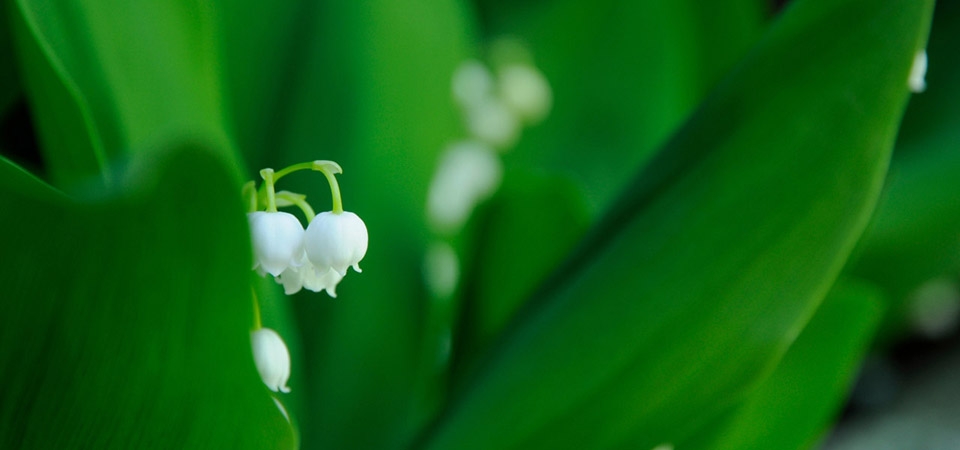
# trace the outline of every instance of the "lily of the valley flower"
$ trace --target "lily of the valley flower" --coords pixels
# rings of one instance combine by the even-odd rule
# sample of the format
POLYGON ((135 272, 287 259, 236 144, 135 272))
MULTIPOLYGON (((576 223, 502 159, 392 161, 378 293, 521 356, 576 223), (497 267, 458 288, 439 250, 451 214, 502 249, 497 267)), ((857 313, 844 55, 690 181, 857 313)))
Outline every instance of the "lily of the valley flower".
POLYGON ((285 271, 276 279, 284 286, 285 294, 292 295, 304 288, 314 292, 326 291, 330 297, 336 298, 336 286, 342 280, 343 275, 332 269, 320 270, 314 266, 304 254, 300 267, 292 268, 285 271))
POLYGON ((316 292, 325 291, 332 297, 336 297, 336 288, 350 266, 360 273, 359 263, 367 251, 368 239, 366 226, 356 214, 343 210, 338 182, 334 175, 343 172, 339 165, 331 161, 315 161, 294 165, 277 172, 267 168, 260 172, 264 182, 262 191, 257 191, 253 182, 246 184, 243 191, 250 205, 249 218, 255 257, 254 268, 262 274, 269 273, 283 286, 286 294, 291 295, 304 288, 316 292), (314 170, 325 174, 331 189, 334 210, 316 215, 306 200, 306 196, 286 191, 276 192, 274 183, 284 176, 297 170, 314 170), (302 210, 309 223, 307 233, 294 215, 277 211, 277 206, 297 206, 302 210), (261 200, 265 201, 266 211, 258 211, 261 200))
POLYGON ((274 392, 289 393, 290 389, 287 385, 290 374, 290 356, 287 348, 281 337, 274 330, 267 328, 261 328, 250 333, 254 360, 259 373, 265 385, 274 392))
POLYGON ((299 265, 299 257, 303 251, 303 227, 296 217, 286 212, 270 212, 257 211, 248 214, 249 223, 252 239, 254 258, 254 268, 277 277, 289 268, 299 265))
POLYGON ((323 273, 330 269, 338 273, 341 277, 345 275, 348 267, 352 267, 357 272, 361 272, 359 263, 365 255, 368 247, 368 233, 364 222, 354 213, 347 211, 338 212, 336 210, 317 215, 310 223, 304 235, 304 247, 308 258, 315 268, 323 273))

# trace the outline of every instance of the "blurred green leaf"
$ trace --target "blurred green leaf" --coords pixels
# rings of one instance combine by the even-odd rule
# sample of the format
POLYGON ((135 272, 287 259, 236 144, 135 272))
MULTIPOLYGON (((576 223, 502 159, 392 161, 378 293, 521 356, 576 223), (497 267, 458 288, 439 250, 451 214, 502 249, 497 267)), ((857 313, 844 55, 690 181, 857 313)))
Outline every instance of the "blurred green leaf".
POLYGON ((11 23, 9 19, 9 6, 0 2, 0 121, 5 116, 9 109, 20 93, 20 87, 16 71, 15 56, 13 50, 12 32, 11 23))
POLYGON ((457 358, 469 359, 481 354, 499 334, 522 305, 563 258, 572 251, 587 229, 589 220, 585 203, 576 185, 563 178, 541 176, 515 171, 508 172, 497 196, 479 215, 476 248, 471 257, 473 265, 465 268, 465 283, 470 283, 470 291, 466 300, 462 317, 462 330, 458 331, 457 358))
POLYGON ((76 181, 103 171, 103 166, 109 159, 134 151, 151 151, 185 139, 198 138, 214 143, 229 159, 234 157, 224 130, 217 56, 216 30, 210 7, 170 0, 147 3, 116 2, 103 0, 76 2, 52 0, 15 0, 15 31, 21 54, 21 69, 47 161, 54 180, 61 182, 76 181))
POLYGON ((7 161, 0 159, 0 208, 17 219, 6 221, 0 242, 6 256, 0 263, 0 283, 4 292, 0 310, 0 388, 0 445, 4 448, 294 448, 295 436, 256 373, 251 352, 252 302, 249 287, 249 236, 236 188, 240 184, 222 162, 198 146, 188 146, 166 158, 138 159, 121 175, 116 189, 88 188, 74 199, 58 193, 7 161))
POLYGON ((927 78, 927 91, 913 96, 906 112, 891 168, 891 173, 874 218, 859 246, 857 259, 852 262, 848 270, 883 287, 891 304, 884 328, 887 340, 904 332, 907 307, 911 292, 924 282, 943 276, 953 276, 960 271, 960 170, 960 83, 960 61, 954 56, 960 44, 960 35, 956 31, 960 25, 960 4, 953 2, 941 2, 937 4, 927 50, 930 62, 927 78))
POLYGON ((823 304, 787 352, 771 376, 762 382, 751 396, 728 417, 698 434, 692 441, 678 444, 677 448, 691 449, 734 450, 801 449, 812 448, 821 437, 843 403, 881 317, 883 301, 881 292, 874 286, 841 278, 828 295, 823 304))
POLYGON ((549 2, 484 2, 488 36, 515 35, 527 40, 534 53, 537 66, 543 71, 553 87, 555 102, 551 115, 543 125, 528 130, 516 152, 516 159, 526 166, 539 166, 569 175, 583 187, 593 213, 605 211, 630 178, 683 122, 715 85, 758 39, 765 25, 766 2, 755 0, 718 1, 676 0, 636 1, 632 2, 564 0, 549 2))
POLYGON ((548 282, 527 314, 520 316, 472 379, 465 383, 433 431, 425 437, 425 448, 651 448, 659 443, 679 441, 714 414, 744 398, 777 362, 832 285, 874 207, 908 91, 906 81, 915 52, 924 45, 933 2, 854 0, 801 0, 793 4, 751 54, 637 179, 581 252, 548 282))

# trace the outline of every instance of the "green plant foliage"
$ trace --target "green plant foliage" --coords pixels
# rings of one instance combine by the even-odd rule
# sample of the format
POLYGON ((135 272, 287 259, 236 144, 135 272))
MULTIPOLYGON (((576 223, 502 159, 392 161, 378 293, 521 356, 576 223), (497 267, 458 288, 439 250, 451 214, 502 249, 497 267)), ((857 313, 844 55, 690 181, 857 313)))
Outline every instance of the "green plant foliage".
POLYGON ((904 118, 887 184, 876 214, 866 233, 849 271, 883 287, 891 304, 885 323, 886 341, 904 332, 907 303, 911 292, 924 282, 939 277, 955 275, 960 269, 960 241, 956 238, 960 223, 960 154, 956 151, 960 136, 960 88, 960 63, 954 55, 960 43, 960 35, 955 32, 960 23, 960 3, 942 2, 937 5, 927 51, 930 59, 930 68, 927 74, 928 87, 926 92, 913 96, 904 118))
POLYGON ((540 295, 539 306, 518 320, 426 439, 426 448, 645 448, 681 439, 723 405, 742 399, 780 357, 826 293, 864 227, 874 206, 908 93, 906 80, 915 52, 924 46, 932 2, 807 0, 794 3, 753 52, 627 190, 626 197, 595 234, 595 238, 540 295))
POLYGON ((632 2, 566 0, 553 2, 520 2, 486 10, 488 32, 493 35, 520 36, 536 49, 535 59, 556 91, 554 111, 544 125, 532 129, 516 153, 517 159, 527 165, 539 166, 566 173, 583 188, 594 216, 605 211, 625 184, 683 122, 727 71, 741 58, 760 36, 765 22, 765 3, 757 0, 715 1, 661 0, 632 2))
POLYGON ((60 1, 15 0, 15 30, 23 61, 21 72, 38 118, 38 125, 53 179, 59 182, 75 182, 91 175, 104 174, 105 161, 135 151, 151 151, 186 138, 201 138, 217 144, 227 158, 235 158, 224 135, 216 52, 215 28, 210 10, 174 0, 145 4, 105 1, 66 2, 60 1))
POLYGON ((678 444, 676 448, 723 450, 800 449, 811 448, 819 441, 826 426, 832 419, 845 398, 862 357, 879 323, 884 302, 878 289, 874 286, 841 278, 827 296, 821 306, 769 378, 763 381, 749 398, 716 424, 700 431, 693 441, 678 444))
POLYGON ((18 220, 6 222, 0 240, 5 256, 0 322, 0 365, 3 369, 0 390, 0 445, 4 448, 293 448, 294 434, 257 375, 250 349, 252 302, 248 285, 250 250, 234 243, 249 239, 236 189, 237 181, 219 160, 197 146, 189 146, 159 159, 140 159, 119 174, 116 189, 89 188, 81 195, 68 198, 4 160, 0 160, 0 210, 13 212, 18 220))

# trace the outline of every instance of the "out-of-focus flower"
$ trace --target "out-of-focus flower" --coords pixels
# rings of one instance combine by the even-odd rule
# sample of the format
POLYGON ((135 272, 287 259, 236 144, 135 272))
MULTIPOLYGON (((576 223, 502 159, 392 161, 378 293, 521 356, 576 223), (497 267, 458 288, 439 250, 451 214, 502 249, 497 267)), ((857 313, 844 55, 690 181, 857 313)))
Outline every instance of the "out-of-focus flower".
POLYGON ((345 275, 348 267, 352 266, 356 272, 361 272, 359 263, 365 255, 368 247, 368 231, 363 221, 355 214, 348 211, 338 212, 328 211, 318 215, 310 222, 304 235, 304 246, 307 257, 321 277, 331 268, 338 273, 341 277, 345 275))
POLYGON ((908 85, 911 91, 915 93, 920 93, 925 91, 926 87, 925 76, 927 69, 928 62, 926 50, 920 50, 915 56, 908 79, 908 85))
POLYGON ((281 212, 270 212, 257 211, 248 214, 254 257, 254 269, 258 269, 262 273, 269 273, 274 276, 278 276, 290 267, 296 267, 300 262, 300 256, 303 251, 303 227, 297 218, 289 213, 281 212))
POLYGON ((519 119, 504 102, 496 97, 489 97, 466 109, 465 114, 466 126, 473 137, 494 147, 502 149, 508 149, 514 146, 519 138, 521 129, 519 119))
POLYGON ((500 95, 505 105, 515 114, 524 121, 531 124, 539 122, 545 118, 551 109, 553 98, 551 89, 546 79, 541 72, 534 67, 526 64, 513 64, 502 68, 498 72, 498 83, 500 95))
POLYGON ((274 330, 267 328, 261 328, 251 333, 251 338, 254 361, 264 384, 273 391, 287 393, 291 391, 287 385, 290 374, 290 356, 287 348, 283 340, 274 330))
POLYGON ((462 108, 470 108, 480 104, 483 101, 493 95, 494 87, 494 81, 492 75, 485 65, 476 60, 470 59, 461 63, 455 71, 452 78, 451 88, 454 99, 462 108))
POLYGON ((495 151, 485 144, 474 141, 462 141, 452 145, 443 152, 429 189, 427 207, 429 220, 436 231, 444 233, 454 233, 460 230, 477 204, 490 196, 499 186, 502 176, 502 164, 495 151))

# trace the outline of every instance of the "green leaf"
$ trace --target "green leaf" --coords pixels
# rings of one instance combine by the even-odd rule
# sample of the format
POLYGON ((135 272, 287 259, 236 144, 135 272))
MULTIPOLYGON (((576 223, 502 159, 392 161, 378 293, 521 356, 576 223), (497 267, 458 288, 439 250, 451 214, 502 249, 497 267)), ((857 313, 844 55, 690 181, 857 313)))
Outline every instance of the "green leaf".
POLYGON ((955 82, 960 76, 960 62, 953 56, 960 43, 960 35, 956 31, 960 23, 960 3, 942 2, 937 6, 927 51, 930 59, 926 92, 913 96, 908 107, 892 164, 891 173, 876 213, 858 249, 858 258, 846 269, 883 287, 890 305, 884 326, 886 338, 893 338, 905 331, 909 296, 920 284, 938 277, 955 275, 960 269, 960 240, 956 239, 960 226, 960 154, 956 151, 960 138, 960 84, 955 82))
POLYGON ((691 442, 677 443, 676 448, 692 449, 732 450, 801 449, 812 448, 820 439, 844 402, 881 317, 883 301, 881 292, 873 285, 841 279, 828 294, 823 304, 788 351, 771 376, 760 384, 754 393, 728 417, 698 434, 691 442))
POLYGON ((104 165, 113 158, 135 151, 152 151, 186 139, 204 139, 231 159, 233 154, 224 130, 214 22, 210 8, 173 0, 141 4, 105 1, 68 2, 33 0, 15 0, 15 22, 23 75, 51 174, 56 182, 73 182, 104 172, 104 165))
POLYGON ((906 80, 915 53, 924 43, 933 3, 898 0, 802 0, 794 3, 751 54, 627 190, 625 198, 568 266, 554 275, 528 313, 517 320, 425 439, 425 448, 650 448, 661 443, 678 441, 709 417, 748 394, 780 358, 833 283, 874 208, 908 92, 906 80))
POLYGON ((576 185, 563 178, 541 176, 515 171, 506 174, 502 187, 488 207, 478 211, 476 248, 472 253, 473 266, 465 268, 464 283, 470 284, 461 319, 462 330, 458 330, 457 357, 467 361, 481 354, 501 332, 525 301, 566 255, 573 250, 586 231, 589 219, 585 203, 576 185))
POLYGON ((294 448, 296 439, 255 369, 249 343, 253 317, 249 283, 250 269, 249 233, 237 193, 239 183, 221 160, 200 147, 188 146, 170 154, 155 152, 155 158, 139 159, 119 176, 117 189, 91 188, 68 198, 5 160, 0 159, 0 208, 16 218, 0 224, 0 246, 6 256, 0 263, 0 285, 4 290, 0 306, 0 343, 0 447, 9 448, 294 448))
POLYGON ((632 176, 688 117, 714 86, 759 38, 765 25, 766 2, 755 0, 718 1, 678 0, 635 1, 631 2, 566 0, 549 2, 484 2, 488 37, 508 35, 524 38, 533 51, 536 63, 546 76, 554 90, 555 104, 550 116, 542 125, 527 130, 516 152, 517 160, 528 166, 538 166, 570 176, 583 187, 593 214, 605 211, 632 176))
POLYGON ((16 71, 18 67, 12 62, 16 59, 13 50, 12 33, 10 25, 9 14, 10 9, 4 4, 0 4, 0 61, 5 61, 9 63, 0 64, 0 121, 4 118, 10 107, 20 94, 20 87, 16 71))

